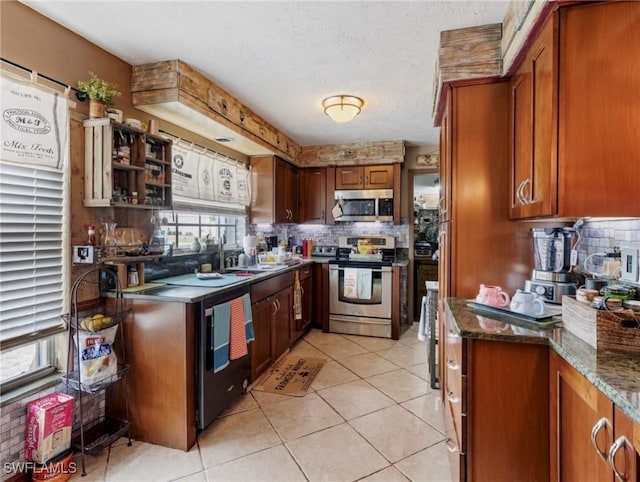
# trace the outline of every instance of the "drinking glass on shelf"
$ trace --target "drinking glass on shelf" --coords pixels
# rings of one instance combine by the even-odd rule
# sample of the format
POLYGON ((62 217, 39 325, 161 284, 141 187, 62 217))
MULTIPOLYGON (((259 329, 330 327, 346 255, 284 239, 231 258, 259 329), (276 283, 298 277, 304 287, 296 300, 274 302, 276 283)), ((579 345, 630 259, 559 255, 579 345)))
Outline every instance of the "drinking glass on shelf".
POLYGON ((116 237, 115 230, 118 223, 110 223, 104 222, 104 233, 102 243, 103 247, 103 251, 104 257, 109 258, 116 257, 118 249, 118 241, 116 237))

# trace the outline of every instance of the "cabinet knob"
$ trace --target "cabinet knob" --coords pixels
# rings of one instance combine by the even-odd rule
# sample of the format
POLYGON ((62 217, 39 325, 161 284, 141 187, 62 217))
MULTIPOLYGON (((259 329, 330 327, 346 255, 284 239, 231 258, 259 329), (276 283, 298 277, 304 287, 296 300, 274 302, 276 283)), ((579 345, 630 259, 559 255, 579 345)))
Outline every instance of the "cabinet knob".
POLYGON ((591 433, 591 442, 599 456, 605 461, 607 461, 607 453, 605 449, 604 451, 599 448, 597 439, 599 432, 609 424, 608 420, 604 417, 600 418, 593 427, 591 433))

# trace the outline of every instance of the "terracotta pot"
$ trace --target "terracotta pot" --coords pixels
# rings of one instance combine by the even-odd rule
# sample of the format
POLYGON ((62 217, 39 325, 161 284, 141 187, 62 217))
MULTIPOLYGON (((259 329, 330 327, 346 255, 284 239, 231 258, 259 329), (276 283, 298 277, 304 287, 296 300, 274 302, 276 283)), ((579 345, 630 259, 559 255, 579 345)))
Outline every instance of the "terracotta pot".
POLYGON ((105 111, 106 105, 103 103, 97 100, 90 100, 90 118, 101 118, 105 117, 105 111))

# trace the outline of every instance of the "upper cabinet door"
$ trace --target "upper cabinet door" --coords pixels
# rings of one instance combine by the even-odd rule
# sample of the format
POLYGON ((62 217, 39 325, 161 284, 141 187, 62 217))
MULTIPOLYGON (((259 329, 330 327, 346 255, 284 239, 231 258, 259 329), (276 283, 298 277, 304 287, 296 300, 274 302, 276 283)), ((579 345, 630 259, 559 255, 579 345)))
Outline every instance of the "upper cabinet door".
POLYGON ((336 184, 335 188, 339 190, 358 189, 363 189, 364 183, 364 170, 362 166, 350 166, 346 167, 336 167, 336 184))
POLYGON ((636 217, 640 215, 640 198, 638 191, 640 176, 640 2, 632 1, 596 2, 560 10, 559 124, 560 216, 623 216, 636 217))
POLYGON ((288 223, 290 218, 288 209, 289 193, 287 189, 290 183, 288 164, 280 159, 276 159, 274 175, 275 188, 274 191, 274 219, 276 223, 288 223))
POLYGON ((367 166, 358 166, 336 167, 336 189, 340 190, 347 189, 393 189, 394 185, 394 169, 393 165, 371 165, 367 166))
POLYGON ((374 165, 372 166, 364 166, 364 189, 393 189, 394 185, 394 165, 374 165))
POLYGON ((547 21, 511 80, 511 133, 510 218, 515 219, 556 215, 557 209, 557 195, 556 190, 557 180, 556 129, 555 117, 556 107, 556 92, 557 52, 555 39, 557 35, 556 16, 552 15, 547 21))
POLYGON ((300 197, 301 212, 300 213, 300 222, 305 223, 325 224, 326 199, 327 183, 326 168, 307 168, 299 171, 301 176, 302 191, 304 195, 300 197))

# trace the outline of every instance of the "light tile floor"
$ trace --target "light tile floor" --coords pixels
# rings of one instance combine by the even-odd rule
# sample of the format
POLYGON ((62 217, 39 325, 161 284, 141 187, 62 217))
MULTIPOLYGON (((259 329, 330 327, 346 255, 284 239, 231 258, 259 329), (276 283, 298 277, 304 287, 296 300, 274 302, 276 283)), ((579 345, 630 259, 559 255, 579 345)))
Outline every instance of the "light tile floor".
POLYGON ((198 444, 187 453, 137 441, 129 448, 124 441, 97 457, 86 457, 88 475, 82 479, 77 473, 73 479, 86 482, 157 481, 224 482, 354 481, 383 482, 406 481, 444 482, 451 480, 445 444, 443 410, 439 393, 429 387, 425 344, 417 340, 417 323, 397 341, 385 339, 324 333, 319 330, 311 331, 291 349, 293 354, 327 358, 326 362, 305 397, 293 397, 256 391, 247 393, 198 436, 198 444))

